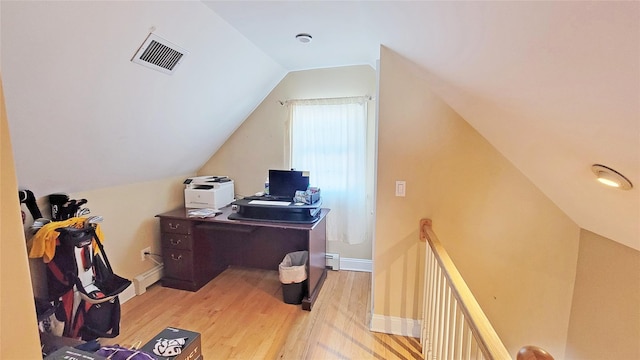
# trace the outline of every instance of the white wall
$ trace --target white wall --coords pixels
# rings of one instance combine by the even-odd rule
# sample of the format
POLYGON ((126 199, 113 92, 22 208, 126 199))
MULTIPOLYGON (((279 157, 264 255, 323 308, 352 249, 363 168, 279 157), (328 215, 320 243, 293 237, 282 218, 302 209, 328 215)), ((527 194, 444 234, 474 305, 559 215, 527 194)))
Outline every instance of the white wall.
POLYGON ((75 192, 161 179, 196 171, 250 113, 260 101, 286 74, 285 70, 200 1, 1 1, 1 62, 19 186, 30 189, 39 197, 55 192, 75 192), (188 51, 174 74, 167 75, 129 61, 151 31, 188 51))

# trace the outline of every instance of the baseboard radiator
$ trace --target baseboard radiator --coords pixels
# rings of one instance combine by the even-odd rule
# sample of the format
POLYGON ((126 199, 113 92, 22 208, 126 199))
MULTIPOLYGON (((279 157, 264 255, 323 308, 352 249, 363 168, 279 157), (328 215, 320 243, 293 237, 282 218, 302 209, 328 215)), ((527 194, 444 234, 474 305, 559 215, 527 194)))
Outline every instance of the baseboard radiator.
POLYGON ((458 359, 462 360, 479 359, 508 359, 512 358, 466 284, 452 261, 432 230, 432 223, 430 219, 421 219, 420 224, 420 238, 427 243, 425 263, 423 317, 421 324, 421 341, 424 360, 439 359, 458 359))
POLYGON ((340 270, 340 255, 336 253, 327 253, 325 254, 326 262, 326 267, 332 270, 336 271, 340 270))
POLYGON ((140 295, 146 292, 146 289, 158 281, 162 278, 163 270, 163 265, 157 265, 149 270, 135 277, 133 281, 136 295, 140 295))

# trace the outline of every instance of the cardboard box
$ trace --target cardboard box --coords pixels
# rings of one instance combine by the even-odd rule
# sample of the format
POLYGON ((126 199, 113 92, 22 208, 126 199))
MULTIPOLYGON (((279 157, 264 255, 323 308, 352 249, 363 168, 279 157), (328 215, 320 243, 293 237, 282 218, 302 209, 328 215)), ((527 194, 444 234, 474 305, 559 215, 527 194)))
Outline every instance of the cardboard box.
POLYGON ((79 350, 69 346, 63 346, 45 357, 45 360, 106 360, 106 358, 97 354, 79 350))
POLYGON ((140 349, 154 356, 159 360, 197 360, 201 359, 201 338, 199 333, 176 328, 168 327, 162 331, 140 349), (162 342, 161 346, 158 347, 163 350, 167 348, 165 345, 171 346, 170 341, 176 339, 185 339, 179 354, 175 355, 162 356, 154 352, 154 349, 158 343, 162 342))

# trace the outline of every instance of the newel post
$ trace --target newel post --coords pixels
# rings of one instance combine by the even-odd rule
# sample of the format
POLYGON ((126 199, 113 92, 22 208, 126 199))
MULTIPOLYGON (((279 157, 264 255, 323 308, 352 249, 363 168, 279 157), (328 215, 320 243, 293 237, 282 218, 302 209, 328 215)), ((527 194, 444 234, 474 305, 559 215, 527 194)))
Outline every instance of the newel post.
POLYGON ((427 229, 432 227, 432 220, 430 219, 424 218, 420 220, 420 239, 421 241, 426 242, 428 238, 427 229))

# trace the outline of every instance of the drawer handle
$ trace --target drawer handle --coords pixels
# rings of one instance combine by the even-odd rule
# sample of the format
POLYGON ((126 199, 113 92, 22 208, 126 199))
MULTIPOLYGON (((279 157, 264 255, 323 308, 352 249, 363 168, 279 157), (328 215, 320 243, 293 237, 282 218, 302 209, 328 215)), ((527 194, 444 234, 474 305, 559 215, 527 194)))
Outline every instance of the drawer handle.
POLYGON ((175 254, 171 254, 171 256, 172 260, 176 261, 180 261, 182 259, 182 255, 178 255, 176 258, 175 254))
POLYGON ((177 230, 179 228, 180 224, 181 223, 178 223, 174 225, 173 223, 169 222, 169 227, 174 230, 177 230))
POLYGON ((176 246, 180 244, 181 243, 181 239, 175 240, 172 238, 170 240, 171 245, 176 246))

